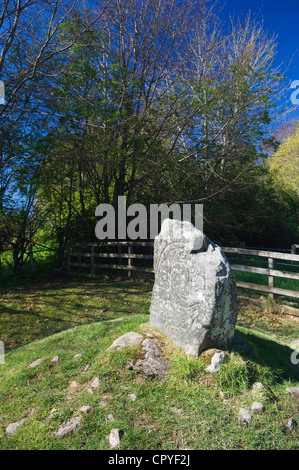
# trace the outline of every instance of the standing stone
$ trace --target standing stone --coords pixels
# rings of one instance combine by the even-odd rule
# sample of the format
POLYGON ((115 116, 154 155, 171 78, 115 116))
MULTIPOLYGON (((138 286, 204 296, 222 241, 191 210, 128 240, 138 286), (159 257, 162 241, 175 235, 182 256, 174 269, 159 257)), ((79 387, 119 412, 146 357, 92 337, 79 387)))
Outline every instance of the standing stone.
POLYGON ((160 234, 155 238, 154 253, 155 282, 153 290, 150 311, 150 322, 152 326, 158 329, 186 353, 198 357, 202 351, 210 348, 227 349, 234 335, 237 317, 236 296, 236 285, 234 275, 224 254, 220 248, 214 244, 190 223, 167 219, 163 222, 160 234))

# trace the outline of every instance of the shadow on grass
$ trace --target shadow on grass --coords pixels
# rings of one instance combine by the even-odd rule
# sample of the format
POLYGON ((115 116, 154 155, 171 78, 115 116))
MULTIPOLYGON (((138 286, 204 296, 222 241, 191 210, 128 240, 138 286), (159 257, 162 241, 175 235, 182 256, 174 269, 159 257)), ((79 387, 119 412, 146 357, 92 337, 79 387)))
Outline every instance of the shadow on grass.
POLYGON ((136 313, 148 313, 149 304, 145 302, 149 296, 152 287, 148 284, 135 284, 133 280, 109 281, 100 279, 94 280, 81 280, 69 278, 50 280, 41 280, 29 286, 17 286, 9 288, 0 289, 0 294, 3 300, 0 305, 0 325, 1 339, 6 345, 7 350, 12 349, 53 334, 80 325, 114 319, 136 313))
MULTIPOLYGON (((291 356, 294 350, 286 345, 281 344, 257 333, 253 331, 252 332, 239 327, 237 330, 237 335, 251 348, 253 353, 250 359, 257 364, 262 366, 266 366, 273 371, 277 379, 276 379, 278 383, 286 380, 299 380, 299 366, 293 365, 291 361, 291 356)), ((247 360, 248 354, 245 353, 246 357, 247 360)))

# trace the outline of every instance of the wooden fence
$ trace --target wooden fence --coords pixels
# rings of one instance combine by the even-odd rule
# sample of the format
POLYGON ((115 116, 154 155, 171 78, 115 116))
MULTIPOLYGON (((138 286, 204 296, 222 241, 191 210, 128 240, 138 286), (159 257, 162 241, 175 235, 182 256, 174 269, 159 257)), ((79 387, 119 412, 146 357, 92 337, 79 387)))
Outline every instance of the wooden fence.
MULTIPOLYGON (((125 242, 91 243, 87 244, 75 245, 68 250, 68 269, 69 273, 74 272, 73 268, 76 268, 75 272, 84 274, 91 277, 96 277, 101 269, 113 269, 126 270, 130 278, 135 271, 153 273, 153 242, 125 242)), ((221 247, 228 257, 233 270, 250 273, 263 274, 268 277, 268 285, 238 281, 237 286, 243 288, 259 291, 267 293, 271 296, 278 295, 294 298, 299 298, 299 291, 281 288, 275 286, 275 277, 299 280, 299 254, 294 254, 295 246, 293 246, 289 253, 255 249, 225 247, 221 247)))
POLYGON ((103 269, 124 270, 128 271, 128 277, 131 277, 134 271, 146 272, 153 273, 153 243, 149 242, 115 242, 79 244, 74 245, 68 248, 67 260, 68 272, 84 273, 87 277, 96 277, 99 271, 103 269), (79 268, 73 271, 73 267, 79 268))

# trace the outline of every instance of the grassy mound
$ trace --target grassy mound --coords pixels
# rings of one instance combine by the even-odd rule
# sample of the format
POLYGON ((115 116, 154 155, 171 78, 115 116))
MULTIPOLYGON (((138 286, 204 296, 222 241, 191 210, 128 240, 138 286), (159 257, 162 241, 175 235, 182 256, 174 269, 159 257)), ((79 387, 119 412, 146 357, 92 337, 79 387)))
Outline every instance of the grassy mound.
POLYGON ((217 374, 211 374, 206 371, 204 361, 188 357, 166 340, 164 347, 164 352, 171 365, 168 378, 164 380, 149 378, 126 368, 127 362, 139 353, 137 346, 107 353, 107 348, 117 337, 129 331, 141 332, 139 325, 149 320, 146 314, 131 314, 122 318, 78 326, 30 343, 7 352, 4 365, 0 365, 0 449, 109 449, 108 435, 113 427, 122 430, 121 450, 155 449, 299 449, 298 430, 291 431, 285 426, 292 416, 299 421, 298 404, 286 393, 285 387, 298 386, 298 370, 290 364, 291 351, 287 346, 264 335, 242 328, 238 328, 238 333, 254 351, 252 358, 241 352, 228 352, 226 361, 217 374), (245 427, 237 420, 240 407, 249 408, 257 398, 250 388, 255 381, 261 381, 267 387, 262 400, 267 410, 262 414, 253 414, 249 426, 245 427), (56 437, 58 429, 72 417, 82 416, 81 428, 63 438, 56 437), (26 419, 13 436, 6 436, 7 425, 26 419), (41 364, 33 368, 29 368, 30 363, 40 358, 45 358, 41 364), (96 390, 91 385, 95 377, 99 377, 100 385, 96 390), (90 412, 86 414, 79 410, 83 406, 90 406, 90 412), (50 359, 59 355, 59 362, 52 364, 50 359), (132 401, 130 394, 136 394, 136 400, 132 401), (109 414, 113 416, 114 422, 108 419, 109 414))

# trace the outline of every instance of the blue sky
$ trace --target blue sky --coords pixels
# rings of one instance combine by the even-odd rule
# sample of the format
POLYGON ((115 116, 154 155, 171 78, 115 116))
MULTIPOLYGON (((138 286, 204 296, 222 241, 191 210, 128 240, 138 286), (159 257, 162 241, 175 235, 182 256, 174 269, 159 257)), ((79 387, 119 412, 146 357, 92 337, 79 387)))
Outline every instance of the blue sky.
MULTIPOLYGON (((288 65, 292 57, 292 62, 285 76, 291 81, 299 80, 299 0, 220 0, 219 3, 223 8, 221 16, 224 19, 228 19, 230 15, 237 17, 248 14, 249 9, 255 17, 256 16, 263 21, 265 30, 271 35, 274 33, 278 35, 277 40, 278 47, 276 59, 277 63, 284 62, 288 65)), ((299 118, 299 108, 295 113, 290 116, 299 118)), ((290 97, 293 90, 290 89, 290 97)), ((291 108, 291 101, 289 102, 291 108)))

